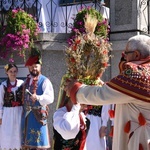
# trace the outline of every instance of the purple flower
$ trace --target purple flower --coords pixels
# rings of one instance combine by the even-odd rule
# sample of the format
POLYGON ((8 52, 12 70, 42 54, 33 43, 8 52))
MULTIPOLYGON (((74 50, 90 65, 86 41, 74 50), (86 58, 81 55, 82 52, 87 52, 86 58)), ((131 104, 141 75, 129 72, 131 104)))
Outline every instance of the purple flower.
POLYGON ((83 25, 83 22, 82 21, 78 21, 77 24, 79 25, 83 25))
POLYGON ((73 32, 78 33, 79 30, 75 28, 72 28, 72 30, 73 32))
POLYGON ((107 25, 107 19, 104 19, 102 22, 102 24, 107 25))
POLYGON ((7 26, 1 30, 3 32, 3 36, 0 40, 0 48, 1 46, 0 52, 0 56, 4 58, 10 58, 9 61, 13 62, 13 55, 15 50, 19 55, 17 55, 23 57, 25 53, 23 52, 27 49, 30 48, 31 45, 33 45, 33 40, 37 38, 38 32, 39 34, 40 29, 37 22, 36 21, 33 17, 33 16, 25 12, 24 10, 20 9, 13 9, 9 14, 8 12, 7 22, 7 26))
POLYGON ((11 41, 9 40, 8 42, 7 40, 6 47, 11 47, 11 41))
POLYGON ((15 59, 11 58, 10 57, 9 62, 13 62, 12 63, 15 61, 13 60, 15 59))

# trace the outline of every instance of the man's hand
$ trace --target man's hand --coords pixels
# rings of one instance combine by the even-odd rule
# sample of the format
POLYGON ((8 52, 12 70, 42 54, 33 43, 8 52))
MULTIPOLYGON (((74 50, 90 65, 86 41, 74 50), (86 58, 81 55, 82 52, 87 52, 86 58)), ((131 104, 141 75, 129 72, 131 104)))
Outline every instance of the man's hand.
POLYGON ((35 102, 37 99, 37 95, 36 94, 32 94, 32 96, 30 97, 33 103, 35 103, 35 102))

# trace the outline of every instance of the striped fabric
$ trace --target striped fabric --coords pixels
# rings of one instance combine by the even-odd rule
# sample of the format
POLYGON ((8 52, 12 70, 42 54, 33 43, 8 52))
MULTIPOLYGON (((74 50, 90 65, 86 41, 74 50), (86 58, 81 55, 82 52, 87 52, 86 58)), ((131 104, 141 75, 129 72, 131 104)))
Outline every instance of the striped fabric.
POLYGON ((120 74, 114 78, 109 82, 106 84, 112 88, 121 92, 128 95, 143 101, 150 102, 150 64, 149 60, 145 63, 143 63, 139 65, 130 62, 125 64, 125 68, 120 74))

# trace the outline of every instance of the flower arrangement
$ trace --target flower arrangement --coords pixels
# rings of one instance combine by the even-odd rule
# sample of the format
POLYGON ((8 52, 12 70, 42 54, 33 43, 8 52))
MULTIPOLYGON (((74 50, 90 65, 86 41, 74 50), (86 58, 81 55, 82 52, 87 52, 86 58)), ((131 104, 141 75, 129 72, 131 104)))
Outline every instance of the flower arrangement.
POLYGON ((37 23, 33 17, 33 16, 25 12, 25 11, 21 9, 17 9, 15 10, 11 10, 8 14, 6 21, 7 22, 7 26, 3 27, 1 27, 0 46, 0 55, 2 59, 8 59, 9 57, 9 61, 12 62, 14 61, 13 57, 15 50, 20 57, 25 57, 25 50, 29 49, 34 46, 34 40, 37 39, 38 31, 39 33, 39 28, 37 23))
POLYGON ((75 18, 74 19, 73 28, 72 26, 71 35, 72 35, 71 38, 68 39, 68 44, 71 45, 72 43, 72 38, 73 40, 78 33, 82 33, 82 34, 86 33, 85 22, 86 17, 87 19, 87 15, 89 15, 93 18, 96 18, 97 20, 95 30, 92 32, 96 35, 102 37, 107 40, 109 31, 110 31, 110 25, 109 27, 107 19, 103 18, 102 14, 95 9, 90 7, 86 7, 88 8, 85 8, 81 10, 77 13, 75 18))
POLYGON ((74 36, 69 39, 70 40, 69 45, 66 49, 65 51, 67 67, 67 71, 65 79, 66 78, 74 78, 79 80, 77 81, 90 85, 98 85, 100 81, 101 80, 99 80, 102 74, 108 66, 109 57, 109 52, 111 49, 111 44, 109 43, 107 38, 108 34, 108 24, 106 24, 106 19, 104 24, 104 22, 103 16, 96 10, 92 8, 85 8, 77 14, 75 19, 74 26, 72 31, 73 31, 74 36))

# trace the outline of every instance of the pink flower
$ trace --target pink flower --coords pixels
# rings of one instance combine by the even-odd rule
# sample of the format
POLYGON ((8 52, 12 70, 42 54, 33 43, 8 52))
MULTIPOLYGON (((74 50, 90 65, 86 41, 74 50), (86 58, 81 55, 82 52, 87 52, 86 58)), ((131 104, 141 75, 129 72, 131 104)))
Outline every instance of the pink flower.
POLYGON ((15 59, 11 58, 10 57, 9 62, 13 62, 12 63, 15 61, 13 60, 15 59))
POLYGON ((19 35, 21 34, 21 33, 20 31, 15 34, 19 35))
POLYGON ((0 47, 2 47, 2 49, 0 49, 0 57, 4 59, 8 58, 10 62, 13 62, 13 57, 14 51, 18 50, 18 56, 22 57, 24 55, 24 51, 29 48, 30 48, 31 45, 33 45, 33 40, 37 38, 38 32, 39 34, 40 29, 37 22, 34 19, 32 15, 26 13, 24 10, 20 9, 15 9, 8 13, 7 22, 7 26, 1 30, 4 33, 0 40, 0 47), (10 60, 9 58, 10 56, 10 60))
POLYGON ((24 44, 23 47, 24 48, 29 48, 29 45, 28 44, 24 44))
POLYGON ((26 28, 26 25, 25 26, 24 24, 20 26, 24 29, 26 28))
POLYGON ((12 13, 16 14, 18 11, 19 10, 14 9, 13 11, 12 9, 12 13))
POLYGON ((23 29, 22 32, 24 34, 30 34, 30 29, 23 29))

